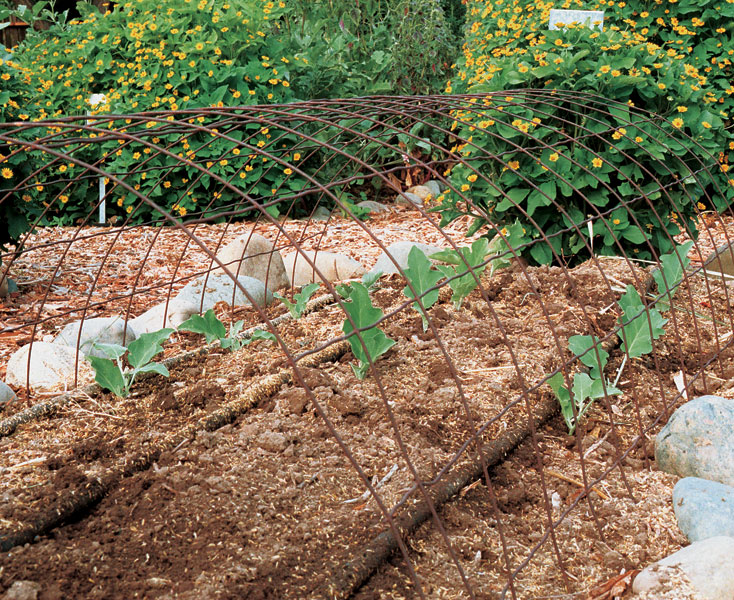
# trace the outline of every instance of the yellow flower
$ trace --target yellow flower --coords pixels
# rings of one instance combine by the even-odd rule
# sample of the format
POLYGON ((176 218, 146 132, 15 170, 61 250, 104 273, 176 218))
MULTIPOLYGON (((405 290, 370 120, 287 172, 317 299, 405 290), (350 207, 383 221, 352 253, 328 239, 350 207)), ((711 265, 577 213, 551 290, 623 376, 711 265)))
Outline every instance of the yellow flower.
POLYGON ((467 177, 468 182, 469 181, 472 182, 472 183, 476 181, 478 177, 477 174, 472 174, 467 177))
POLYGON ((295 153, 293 157, 294 162, 295 161, 299 161, 301 158, 301 154, 299 153, 295 153))
POLYGON ((618 219, 614 219, 613 222, 614 225, 618 225, 620 224, 620 220, 618 219))
POLYGON ((62 165, 59 166, 59 172, 63 173, 67 170, 67 166, 62 164, 62 165))
POLYGON ((128 214, 132 212, 133 208, 132 205, 131 205, 126 208, 126 211, 128 214))
POLYGON ((603 65, 603 66, 599 68, 600 72, 607 74, 611 69, 612 68, 608 65, 603 65))
POLYGON ((513 170, 517 170, 519 167, 519 161, 515 160, 516 161, 511 161, 508 163, 508 167, 513 170))
POLYGON ((688 111, 688 108, 685 106, 679 106, 678 105, 677 110, 679 113, 683 113, 688 111))
POLYGON ((603 162, 601 158, 597 157, 592 160, 592 166, 595 168, 600 168, 603 164, 603 162))
POLYGON ((63 195, 63 194, 59 196, 59 198, 62 204, 66 204, 69 200, 69 198, 67 195, 63 195))
POLYGON ((683 119, 679 118, 677 118, 672 121, 673 128, 674 127, 680 129, 684 124, 684 123, 683 119))
POLYGON ((662 90, 666 88, 666 85, 663 83, 658 83, 658 88, 662 90))
POLYGON ((712 127, 710 123, 706 121, 704 121, 701 123, 704 128, 709 129, 712 127))
POLYGON ((553 152, 549 157, 550 162, 554 162, 558 161, 559 157, 558 153, 553 152))
POLYGON ((461 187, 461 191, 464 192, 468 191, 470 188, 471 187, 467 184, 463 184, 461 187))
POLYGON ((9 168, 3 168, 0 172, 3 178, 9 179, 13 177, 13 171, 9 168))
POLYGON ((287 168, 285 169, 284 170, 284 174, 289 175, 291 175, 293 172, 291 168, 287 168))

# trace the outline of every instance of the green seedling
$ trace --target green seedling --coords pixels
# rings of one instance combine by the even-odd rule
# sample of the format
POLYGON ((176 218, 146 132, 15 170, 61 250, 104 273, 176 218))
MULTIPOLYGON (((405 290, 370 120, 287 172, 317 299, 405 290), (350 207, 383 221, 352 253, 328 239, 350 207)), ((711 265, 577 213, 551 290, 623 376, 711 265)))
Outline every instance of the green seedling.
POLYGON ((349 300, 344 303, 344 309, 352 319, 344 319, 342 331, 347 335, 354 355, 358 361, 357 365, 352 365, 353 372, 358 379, 364 379, 371 363, 375 362, 380 356, 388 351, 396 342, 385 335, 382 330, 373 325, 383 317, 382 310, 373 306, 369 296, 368 287, 361 283, 355 283, 350 284, 349 300), (362 340, 355 334, 355 327, 359 329, 362 340))
POLYGON ((504 227, 501 231, 502 235, 496 235, 489 244, 488 253, 498 255, 491 263, 490 276, 498 269, 506 267, 511 264, 511 260, 514 256, 511 250, 519 247, 526 242, 525 230, 520 223, 516 222, 514 224, 504 227))
MULTIPOLYGON (((371 293, 374 289, 379 279, 383 274, 382 270, 365 273, 362 278, 362 283, 367 289, 371 293)), ((340 284, 335 287, 336 292, 344 299, 349 299, 352 292, 351 284, 340 284)))
POLYGON ((291 315, 295 319, 299 319, 303 314, 308 302, 314 293, 319 288, 319 284, 315 283, 311 283, 302 287, 301 292, 293 296, 294 302, 292 302, 277 292, 273 294, 275 298, 279 299, 288 309, 291 315))
POLYGON ((402 290, 405 296, 412 299, 416 298, 414 291, 421 300, 423 309, 418 302, 413 302, 413 308, 421 315, 424 331, 428 330, 428 321, 424 310, 430 308, 439 298, 439 289, 433 289, 443 277, 441 273, 432 268, 432 263, 417 246, 412 246, 408 256, 408 266, 404 271, 405 276, 413 287, 407 286, 402 290))
POLYGON ((453 292, 452 298, 455 308, 459 309, 463 301, 478 285, 478 279, 486 268, 485 260, 489 252, 489 245, 486 238, 479 238, 472 243, 471 248, 463 247, 458 250, 445 250, 431 255, 431 259, 447 263, 454 266, 437 265, 437 267, 442 274, 449 279, 448 283, 453 292), (473 273, 468 269, 467 265, 472 269, 473 273))
POLYGON ((127 397, 136 378, 139 374, 153 372, 168 378, 169 372, 163 364, 152 362, 153 358, 163 350, 162 343, 168 339, 175 330, 168 328, 151 333, 143 334, 126 347, 115 344, 94 343, 94 347, 105 353, 108 358, 89 356, 88 358, 95 372, 95 380, 101 387, 110 391, 119 397, 127 397), (126 352, 128 363, 132 369, 125 369, 122 365, 122 359, 126 352))
POLYGON ((234 351, 238 350, 254 341, 261 340, 268 340, 275 341, 275 337, 272 333, 258 329, 248 338, 239 337, 243 327, 244 321, 240 320, 230 326, 229 334, 227 334, 225 326, 216 316, 213 309, 209 309, 203 316, 195 314, 179 326, 179 331, 187 331, 204 335, 208 344, 218 340, 222 348, 234 351))
MULTIPOLYGON (((618 319, 622 341, 621 347, 624 357, 612 384, 603 375, 609 354, 602 349, 598 339, 594 336, 572 336, 569 340, 569 348, 589 370, 589 373, 575 373, 570 392, 563 384, 563 377, 560 372, 547 380, 558 398, 563 416, 571 435, 582 417, 596 399, 623 393, 616 387, 628 359, 637 358, 652 352, 653 348, 652 342, 664 335, 666 322, 657 308, 645 306, 637 290, 630 284, 617 303, 622 312, 618 319), (574 418, 574 405, 577 413, 574 418)), ((660 257, 661 268, 652 274, 658 287, 659 297, 658 305, 665 310, 671 306, 674 293, 681 281, 690 261, 686 256, 694 242, 690 242, 677 247, 673 252, 660 257)))

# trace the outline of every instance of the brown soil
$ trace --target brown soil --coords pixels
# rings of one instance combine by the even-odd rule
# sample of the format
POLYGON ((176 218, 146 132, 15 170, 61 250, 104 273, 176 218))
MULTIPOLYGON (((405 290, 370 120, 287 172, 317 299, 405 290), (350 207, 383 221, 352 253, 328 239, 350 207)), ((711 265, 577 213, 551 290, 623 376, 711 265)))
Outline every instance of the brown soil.
MULTIPOLYGON (((352 354, 299 373, 307 388, 289 383, 231 423, 213 432, 199 431, 192 440, 162 454, 151 468, 126 478, 90 510, 34 541, 5 553, 0 564, 0 591, 21 579, 40 583, 39 598, 297 598, 328 596, 330 578, 339 576, 369 540, 386 530, 384 515, 353 467, 356 463, 374 484, 398 467, 379 488, 380 502, 398 517, 421 500, 414 473, 429 489, 475 459, 474 430, 486 424, 480 443, 488 445, 510 427, 525 424, 552 392, 539 382, 561 365, 570 335, 610 332, 619 313, 614 301, 627 283, 642 289, 647 272, 618 259, 600 259, 573 269, 513 267, 485 277, 459 311, 452 306, 446 289, 429 313, 436 331, 423 332, 420 318, 405 302, 401 277, 384 278, 373 300, 390 315, 382 327, 398 344, 376 363, 376 373, 359 382, 351 371, 352 354), (350 455, 345 453, 319 412, 323 413, 350 455)), ((734 389, 734 357, 724 334, 732 330, 725 287, 718 281, 693 278, 679 290, 669 326, 651 356, 629 362, 619 383, 625 394, 595 403, 576 437, 569 437, 560 416, 539 427, 506 461, 491 469, 491 489, 481 478, 437 510, 442 529, 431 518, 405 541, 425 598, 454 598, 467 595, 457 563, 477 598, 498 598, 512 572, 516 597, 538 598, 588 590, 625 571, 637 569, 680 548, 686 541, 675 525, 669 494, 676 479, 655 469, 651 441, 679 396, 672 377, 681 369, 687 374, 690 394, 734 389), (584 480, 595 488, 584 496, 584 480), (701 368, 706 376, 690 379, 701 368)), ((245 394, 258 379, 288 364, 279 346, 261 340, 235 353, 216 352, 178 364, 169 379, 149 378, 125 401, 107 394, 92 398, 79 395, 53 418, 28 423, 0 442, 0 537, 18 529, 125 460, 144 454, 156 441, 245 394)), ((341 336, 342 308, 334 304, 279 327, 279 335, 295 356, 341 336)), ((418 597, 406 562, 398 552, 354 596, 360 599, 418 597)), ((615 349, 606 372, 615 373, 623 358, 615 349)), ((19 401, 3 417, 26 406, 19 401)))

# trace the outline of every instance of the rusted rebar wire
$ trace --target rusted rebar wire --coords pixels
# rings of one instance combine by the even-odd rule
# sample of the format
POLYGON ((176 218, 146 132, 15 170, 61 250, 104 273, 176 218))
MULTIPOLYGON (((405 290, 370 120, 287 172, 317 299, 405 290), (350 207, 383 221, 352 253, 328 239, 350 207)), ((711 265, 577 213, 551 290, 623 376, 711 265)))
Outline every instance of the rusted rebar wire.
MULTIPOLYGON (((397 539, 391 530, 387 529, 373 538, 356 552, 354 558, 346 562, 329 566, 329 579, 315 595, 330 600, 345 600, 353 596, 372 576, 382 564, 388 560, 398 547, 397 539)), ((482 460, 474 459, 430 488, 431 499, 435 508, 440 507, 473 482, 485 478, 482 460)), ((508 429, 504 433, 487 445, 483 446, 481 454, 487 469, 492 469, 505 460, 531 433, 529 419, 520 424, 508 429)), ((427 503, 423 500, 405 510, 400 516, 394 518, 393 523, 403 539, 416 531, 418 527, 431 517, 432 513, 427 503)), ((560 409, 560 403, 554 394, 545 394, 533 418, 536 429, 551 419, 560 409)), ((608 334, 606 343, 601 344, 605 351, 611 353, 622 341, 620 335, 608 334)), ((579 372, 588 372, 588 367, 582 367, 579 372)))
MULTIPOLYGON (((69 404, 73 399, 77 398, 78 391, 72 391, 61 394, 50 399, 36 404, 5 419, 0 422, 0 438, 12 435, 20 425, 54 414, 61 408, 69 404)), ((191 358, 205 356, 213 349, 220 346, 217 341, 199 348, 165 359, 162 363, 166 368, 170 369, 191 358)), ((324 294, 308 302, 304 310, 304 315, 317 310, 332 303, 334 299, 331 294, 324 294)), ((102 388, 96 382, 82 387, 80 392, 89 396, 95 396, 100 393, 102 388)), ((293 319, 290 313, 285 313, 271 320, 272 325, 276 326, 282 323, 293 319)), ((244 339, 251 337, 254 331, 263 328, 263 326, 254 326, 241 333, 237 338, 244 339)), ((145 373, 136 378, 138 382, 154 376, 150 373, 145 373)))
MULTIPOLYGON (((20 529, 0 536, 0 551, 7 551, 19 545, 32 542, 35 538, 62 524, 98 502, 124 479, 139 472, 147 470, 163 453, 174 449, 184 442, 196 436, 197 430, 214 431, 233 422, 240 416, 261 401, 274 395, 285 385, 293 381, 291 369, 281 369, 276 373, 264 377, 249 387, 245 393, 223 407, 180 429, 164 437, 161 441, 156 443, 144 454, 126 458, 120 463, 105 472, 103 476, 66 493, 55 505, 46 510, 31 523, 20 529)), ((303 360, 299 367, 313 368, 324 362, 333 362, 342 356, 350 347, 348 341, 341 341, 303 360)))

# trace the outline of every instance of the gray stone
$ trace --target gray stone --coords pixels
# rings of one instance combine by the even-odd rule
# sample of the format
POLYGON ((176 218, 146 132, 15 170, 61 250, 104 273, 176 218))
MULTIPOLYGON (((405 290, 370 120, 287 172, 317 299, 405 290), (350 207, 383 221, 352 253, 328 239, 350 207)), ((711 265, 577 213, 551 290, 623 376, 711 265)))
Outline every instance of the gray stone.
POLYGON ((141 315, 129 321, 129 326, 139 335, 156 331, 166 327, 170 327, 175 328, 183 322, 183 321, 174 324, 171 317, 172 316, 173 302, 168 303, 168 309, 166 312, 166 303, 162 302, 148 310, 141 315))
POLYGON ((386 251, 381 254, 371 271, 372 272, 380 271, 384 274, 397 273, 398 269, 389 256, 391 256, 401 269, 407 268, 408 255, 412 247, 416 246, 428 256, 444 249, 416 242, 410 242, 404 241, 394 243, 387 247, 386 251))
POLYGON ((681 406, 671 417, 669 421, 656 437, 655 458, 661 470, 683 477, 698 477, 734 486, 734 444, 731 440, 731 433, 734 429, 734 401, 715 396, 703 396, 694 399, 681 406))
POLYGON ((734 590, 734 537, 719 536, 696 542, 646 568, 638 574, 633 583, 633 591, 638 594, 647 594, 647 598, 666 598, 681 597, 670 592, 690 593, 690 585, 698 593, 698 597, 707 600, 732 600, 732 590, 734 590), (671 583, 675 586, 672 590, 671 583))
MULTIPOLYGON (((253 233, 244 235, 236 239, 220 250, 217 254, 217 258, 235 275, 251 277, 267 283, 268 290, 275 291, 287 287, 288 281, 280 252, 275 249, 273 243, 259 234, 253 233)), ((214 269, 214 273, 223 273, 222 268, 214 269)))
POLYGON ((418 196, 410 192, 405 191, 401 193, 396 196, 395 203, 400 205, 415 206, 423 206, 423 200, 418 196))
POLYGON ((343 254, 323 251, 303 251, 289 254, 284 257, 286 272, 293 286, 297 287, 314 282, 319 282, 323 279, 330 282, 337 281, 359 277, 366 272, 364 266, 355 260, 343 254), (315 272, 314 268, 309 262, 314 263, 316 268, 321 274, 315 272))
POLYGON ((715 250, 708 256, 704 262, 704 267, 707 274, 715 276, 723 274, 725 275, 734 276, 734 243, 722 245, 715 250))
MULTIPOLYGON (((74 388, 74 377, 77 354, 75 348, 59 344, 40 342, 35 342, 21 348, 12 355, 8 361, 6 379, 8 384, 18 387, 25 387, 28 370, 28 358, 29 350, 31 359, 29 385, 32 390, 43 391, 56 391, 74 388)), ((93 371, 80 353, 79 360, 78 384, 82 385, 89 382, 93 379, 93 371)))
POLYGON ((18 397, 8 384, 7 385, 4 381, 0 381, 0 406, 14 400, 18 397))
POLYGON ((138 337, 130 325, 126 325, 124 320, 121 316, 85 319, 83 323, 79 321, 67 324, 55 338, 53 343, 69 346, 76 348, 79 331, 81 326, 81 337, 79 341, 79 348, 85 356, 91 355, 101 357, 108 356, 101 351, 93 348, 93 343, 106 343, 123 344, 124 335, 125 346, 138 337))
POLYGON ((39 592, 41 591, 41 585, 36 582, 24 580, 18 580, 13 583, 3 596, 3 600, 37 600, 39 592))
POLYGON ((331 217, 332 212, 327 208, 322 206, 318 206, 313 212, 310 217, 312 221, 328 221, 331 217))
POLYGON ((17 397, 14 391, 6 384, 2 381, 0 381, 0 406, 8 402, 15 400, 17 397))
POLYGON ((407 193, 412 194, 420 198, 422 205, 427 199, 434 198, 436 196, 431 188, 427 186, 423 185, 418 185, 412 187, 407 190, 406 189, 407 193))
POLYGON ((678 481, 673 491, 673 504, 679 527, 689 540, 693 542, 717 536, 727 536, 734 537, 734 487, 711 481, 694 477, 687 477, 678 481))
POLYGON ((375 201, 367 200, 357 203, 356 206, 368 210, 371 214, 375 214, 387 212, 392 210, 386 205, 375 201))
POLYGON ((438 197, 442 193, 443 189, 441 182, 434 180, 429 180, 422 185, 429 190, 431 194, 434 199, 438 197))

